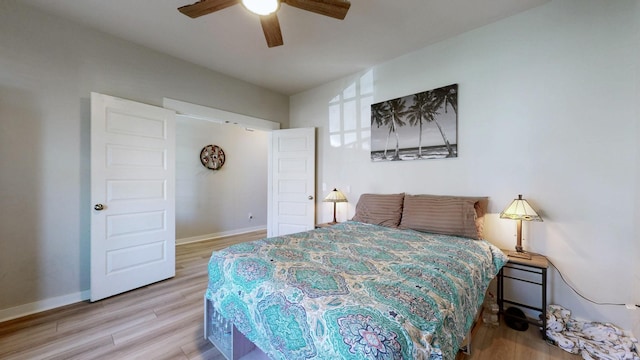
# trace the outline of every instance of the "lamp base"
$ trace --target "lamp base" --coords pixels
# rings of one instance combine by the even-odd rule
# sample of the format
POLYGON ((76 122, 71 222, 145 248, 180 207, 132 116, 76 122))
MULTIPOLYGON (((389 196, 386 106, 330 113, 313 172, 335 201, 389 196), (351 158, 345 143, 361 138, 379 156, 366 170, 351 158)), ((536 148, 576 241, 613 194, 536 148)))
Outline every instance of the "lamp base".
POLYGON ((506 253, 508 257, 510 257, 526 259, 530 260, 532 258, 530 253, 522 251, 523 252, 515 251, 507 251, 506 253))

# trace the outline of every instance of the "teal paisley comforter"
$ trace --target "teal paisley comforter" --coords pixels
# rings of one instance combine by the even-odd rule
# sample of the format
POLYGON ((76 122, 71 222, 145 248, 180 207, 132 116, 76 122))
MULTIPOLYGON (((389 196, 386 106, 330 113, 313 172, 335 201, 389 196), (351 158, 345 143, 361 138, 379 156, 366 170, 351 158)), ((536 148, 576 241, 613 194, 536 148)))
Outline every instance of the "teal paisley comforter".
POLYGON ((507 260, 500 250, 487 242, 458 237, 401 230, 355 222, 346 222, 331 227, 235 245, 212 254, 209 264, 209 283, 206 296, 221 315, 235 324, 236 328, 273 359, 454 359, 458 346, 471 326, 488 284, 507 260))

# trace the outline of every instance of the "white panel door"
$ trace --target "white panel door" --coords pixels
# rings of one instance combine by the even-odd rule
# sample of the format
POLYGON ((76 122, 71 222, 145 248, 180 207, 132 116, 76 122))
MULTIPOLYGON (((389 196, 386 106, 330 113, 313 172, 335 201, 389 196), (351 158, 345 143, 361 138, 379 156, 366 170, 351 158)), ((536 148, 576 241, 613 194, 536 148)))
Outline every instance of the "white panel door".
POLYGON ((91 302, 172 277, 175 273, 175 111, 96 93, 91 93, 91 100, 91 264, 91 302))
POLYGON ((315 128, 301 128, 297 129, 275 130, 271 134, 270 169, 271 173, 270 180, 270 200, 268 236, 284 235, 313 229, 315 225, 315 128))

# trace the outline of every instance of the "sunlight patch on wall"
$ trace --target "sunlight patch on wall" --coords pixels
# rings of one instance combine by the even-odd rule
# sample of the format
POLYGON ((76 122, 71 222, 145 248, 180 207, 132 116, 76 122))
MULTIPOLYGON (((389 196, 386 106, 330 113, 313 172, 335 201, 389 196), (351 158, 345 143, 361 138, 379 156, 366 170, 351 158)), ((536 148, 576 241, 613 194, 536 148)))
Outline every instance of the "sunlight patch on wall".
POLYGON ((370 107, 373 101, 373 71, 369 70, 358 79, 345 88, 342 92, 333 98, 329 103, 329 133, 330 145, 334 147, 357 148, 365 150, 370 150, 370 107))

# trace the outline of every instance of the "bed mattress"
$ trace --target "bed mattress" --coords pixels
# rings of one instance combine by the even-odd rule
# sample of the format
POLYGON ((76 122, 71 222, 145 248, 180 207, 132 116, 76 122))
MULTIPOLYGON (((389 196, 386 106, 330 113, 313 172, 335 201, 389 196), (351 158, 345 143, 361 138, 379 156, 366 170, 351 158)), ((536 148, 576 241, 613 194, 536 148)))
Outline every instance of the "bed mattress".
POLYGON ((350 221, 321 229, 235 245, 212 254, 209 264, 209 283, 205 298, 213 304, 216 313, 234 324, 237 329, 272 359, 453 359, 461 342, 471 326, 489 283, 508 259, 498 248, 483 240, 397 229, 350 221))

